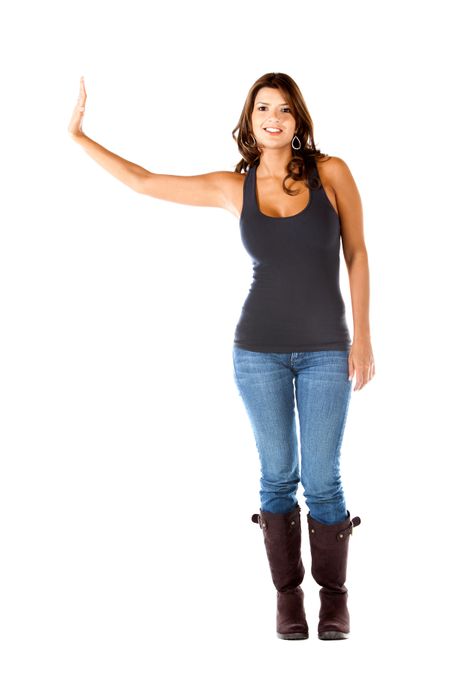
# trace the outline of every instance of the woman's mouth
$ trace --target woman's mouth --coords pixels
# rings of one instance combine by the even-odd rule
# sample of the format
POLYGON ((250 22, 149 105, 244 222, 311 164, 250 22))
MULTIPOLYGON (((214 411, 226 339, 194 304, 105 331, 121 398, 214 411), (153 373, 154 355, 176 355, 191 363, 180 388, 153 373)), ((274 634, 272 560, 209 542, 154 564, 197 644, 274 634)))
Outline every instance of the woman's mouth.
POLYGON ((277 135, 281 134, 282 130, 278 128, 277 128, 267 127, 269 128, 264 128, 265 132, 271 135, 277 135))

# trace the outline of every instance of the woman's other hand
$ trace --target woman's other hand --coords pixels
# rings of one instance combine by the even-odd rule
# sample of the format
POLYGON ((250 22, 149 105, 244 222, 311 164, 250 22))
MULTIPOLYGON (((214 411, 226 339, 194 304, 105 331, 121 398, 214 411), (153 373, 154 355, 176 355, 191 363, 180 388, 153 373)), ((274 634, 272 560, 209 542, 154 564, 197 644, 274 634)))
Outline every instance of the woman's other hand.
POLYGON ((349 374, 349 381, 356 375, 356 382, 353 391, 360 390, 372 379, 375 374, 375 366, 370 339, 357 339, 353 341, 350 351, 348 360, 349 374))

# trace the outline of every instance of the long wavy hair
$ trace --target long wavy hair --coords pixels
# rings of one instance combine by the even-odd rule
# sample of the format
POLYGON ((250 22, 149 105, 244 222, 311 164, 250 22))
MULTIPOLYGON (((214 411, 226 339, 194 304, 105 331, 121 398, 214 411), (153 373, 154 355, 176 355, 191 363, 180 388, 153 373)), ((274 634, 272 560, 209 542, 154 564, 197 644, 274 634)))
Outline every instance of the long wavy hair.
POLYGON ((255 139, 252 128, 251 117, 256 96, 259 90, 264 87, 279 89, 286 99, 290 106, 296 121, 296 134, 301 143, 301 148, 297 150, 293 149, 291 144, 292 156, 287 166, 287 174, 283 181, 283 191, 292 196, 298 194, 299 190, 288 189, 285 184, 286 180, 290 178, 297 181, 306 180, 308 187, 314 189, 320 187, 320 179, 312 175, 313 164, 317 158, 329 157, 316 148, 313 135, 313 122, 300 89, 294 80, 285 73, 274 72, 265 74, 256 80, 249 90, 238 122, 232 133, 233 138, 236 142, 242 157, 235 167, 237 173, 247 172, 250 167, 258 164, 261 153, 260 147, 254 144, 255 139))

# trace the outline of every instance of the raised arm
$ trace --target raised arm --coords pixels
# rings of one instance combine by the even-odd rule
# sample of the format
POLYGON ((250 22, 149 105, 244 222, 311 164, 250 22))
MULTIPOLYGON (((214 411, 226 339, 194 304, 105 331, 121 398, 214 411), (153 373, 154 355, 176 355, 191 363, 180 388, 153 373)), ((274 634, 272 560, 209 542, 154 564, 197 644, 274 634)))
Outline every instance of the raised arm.
POLYGON ((78 101, 74 109, 68 130, 74 140, 83 147, 90 156, 111 174, 137 192, 160 199, 184 204, 200 206, 221 207, 233 211, 232 201, 236 190, 236 172, 218 171, 205 174, 190 176, 180 176, 154 173, 113 153, 90 138, 82 131, 82 124, 87 96, 83 76, 80 81, 80 89, 78 101))

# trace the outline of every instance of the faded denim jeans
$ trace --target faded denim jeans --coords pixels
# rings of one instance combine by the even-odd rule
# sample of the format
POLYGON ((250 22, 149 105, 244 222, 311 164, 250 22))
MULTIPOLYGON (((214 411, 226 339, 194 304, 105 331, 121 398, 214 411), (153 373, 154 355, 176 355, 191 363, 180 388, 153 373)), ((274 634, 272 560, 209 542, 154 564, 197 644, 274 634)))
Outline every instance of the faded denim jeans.
POLYGON ((312 518, 325 524, 339 523, 348 517, 340 473, 340 452, 353 384, 348 378, 348 362, 349 350, 326 350, 285 353, 271 353, 252 351, 233 345, 233 361, 235 382, 246 409, 253 431, 260 462, 260 511, 287 513, 296 506, 298 483, 302 484, 304 497, 312 518), (301 473, 295 411, 295 402, 297 406, 300 433, 301 473))

